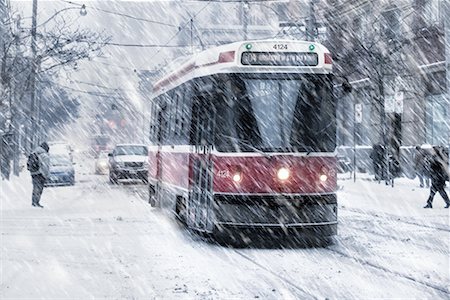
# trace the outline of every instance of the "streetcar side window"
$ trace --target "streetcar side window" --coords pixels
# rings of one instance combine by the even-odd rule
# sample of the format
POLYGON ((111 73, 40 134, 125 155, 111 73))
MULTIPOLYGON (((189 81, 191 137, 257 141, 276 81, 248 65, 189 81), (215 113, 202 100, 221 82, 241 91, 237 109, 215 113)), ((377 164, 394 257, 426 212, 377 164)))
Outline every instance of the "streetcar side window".
POLYGON ((175 106, 174 105, 174 97, 175 93, 173 89, 167 93, 166 98, 167 107, 166 112, 167 129, 166 133, 166 139, 165 144, 169 144, 173 145, 174 143, 174 110, 175 106))
POLYGON ((215 116, 214 111, 215 94, 213 91, 213 83, 212 81, 199 78, 194 82, 195 86, 192 91, 192 117, 190 135, 191 145, 212 145, 214 142, 214 120, 215 116))
POLYGON ((218 84, 216 91, 215 112, 216 110, 215 139, 215 146, 218 151, 229 152, 239 152, 239 145, 237 141, 236 127, 234 123, 234 103, 235 101, 231 92, 231 80, 226 78, 222 78, 217 82, 221 82, 220 87, 218 84))
POLYGON ((182 97, 179 102, 179 109, 180 115, 179 113, 180 123, 180 140, 181 144, 188 144, 189 140, 189 136, 191 116, 192 96, 192 88, 190 83, 185 83, 180 88, 183 92, 182 97))
POLYGON ((180 114, 181 106, 181 101, 183 96, 183 92, 181 89, 177 89, 174 96, 175 100, 174 107, 174 135, 176 136, 176 140, 179 141, 179 138, 181 134, 182 134, 180 129, 181 125, 180 119, 181 113, 180 114))

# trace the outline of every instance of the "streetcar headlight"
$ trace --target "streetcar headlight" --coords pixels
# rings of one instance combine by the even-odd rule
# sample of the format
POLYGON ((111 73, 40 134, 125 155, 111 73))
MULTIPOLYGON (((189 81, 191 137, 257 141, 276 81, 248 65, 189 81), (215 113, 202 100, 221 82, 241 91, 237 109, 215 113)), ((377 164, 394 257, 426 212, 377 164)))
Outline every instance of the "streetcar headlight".
POLYGON ((232 177, 233 181, 237 183, 240 182, 241 182, 242 178, 241 172, 237 172, 235 173, 234 173, 232 177))
POLYGON ((285 167, 281 167, 277 172, 277 176, 279 180, 287 180, 290 176, 290 171, 289 169, 285 167))
POLYGON ((319 177, 320 181, 323 182, 327 181, 328 177, 326 174, 321 174, 319 177))
POLYGON ((319 180, 324 183, 325 182, 328 180, 329 170, 327 167, 323 166, 322 165, 319 177, 319 180))

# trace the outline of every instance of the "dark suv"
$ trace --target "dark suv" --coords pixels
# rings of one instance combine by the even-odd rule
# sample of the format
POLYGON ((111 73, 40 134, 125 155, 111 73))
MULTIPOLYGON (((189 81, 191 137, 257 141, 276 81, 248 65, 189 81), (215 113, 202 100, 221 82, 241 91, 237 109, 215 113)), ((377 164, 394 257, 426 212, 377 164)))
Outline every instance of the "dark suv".
POLYGON ((119 179, 139 179, 146 183, 148 182, 148 150, 145 145, 133 144, 120 144, 115 146, 114 150, 108 154, 110 167, 109 172, 109 179, 112 184, 117 184, 119 179))

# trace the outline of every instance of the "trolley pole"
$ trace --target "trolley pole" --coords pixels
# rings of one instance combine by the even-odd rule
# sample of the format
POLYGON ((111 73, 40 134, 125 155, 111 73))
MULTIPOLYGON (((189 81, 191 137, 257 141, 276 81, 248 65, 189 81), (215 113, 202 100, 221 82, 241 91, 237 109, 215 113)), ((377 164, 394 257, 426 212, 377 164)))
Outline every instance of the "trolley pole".
POLYGON ((306 31, 307 39, 311 41, 315 41, 315 39, 317 31, 317 27, 315 15, 314 5, 317 0, 310 0, 309 5, 309 14, 308 18, 306 22, 306 31))
POLYGON ((248 19, 249 9, 249 5, 248 1, 243 1, 242 4, 242 16, 243 34, 243 39, 246 40, 248 39, 248 19))
POLYGON ((31 63, 30 86, 30 107, 31 125, 30 123, 31 130, 28 131, 30 135, 29 140, 30 138, 30 152, 36 147, 38 142, 37 125, 38 112, 36 108, 36 87, 37 59, 36 39, 37 21, 37 0, 33 0, 32 16, 31 39, 31 46, 32 56, 31 63))

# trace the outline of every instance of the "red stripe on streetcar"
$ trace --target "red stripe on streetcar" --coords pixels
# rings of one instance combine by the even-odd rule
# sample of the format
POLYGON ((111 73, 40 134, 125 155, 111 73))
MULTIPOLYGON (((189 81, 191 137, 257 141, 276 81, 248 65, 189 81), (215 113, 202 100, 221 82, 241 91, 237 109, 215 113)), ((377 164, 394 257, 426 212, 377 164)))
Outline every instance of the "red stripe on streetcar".
POLYGON ((324 53, 324 64, 332 64, 332 57, 330 53, 324 53))

